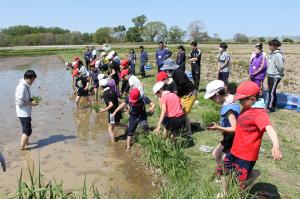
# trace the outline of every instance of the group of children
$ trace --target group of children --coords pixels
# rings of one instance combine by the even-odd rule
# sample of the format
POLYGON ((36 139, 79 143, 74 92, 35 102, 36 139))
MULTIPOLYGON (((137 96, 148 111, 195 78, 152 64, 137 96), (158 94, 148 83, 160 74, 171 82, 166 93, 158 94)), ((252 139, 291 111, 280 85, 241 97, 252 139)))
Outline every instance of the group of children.
MULTIPOLYGON (((266 72, 270 78, 270 84, 276 87, 283 74, 283 67, 275 64, 283 64, 282 52, 277 48, 281 45, 273 41, 268 44, 273 49, 269 63, 272 68, 266 68, 267 62, 260 43, 256 45, 254 54, 251 58, 249 67, 250 81, 243 82, 238 87, 235 96, 227 93, 230 57, 226 51, 228 45, 221 42, 217 65, 218 79, 211 82, 206 86, 206 92, 204 98, 212 100, 222 106, 220 112, 221 119, 219 124, 215 123, 207 129, 220 131, 224 137, 212 152, 217 164, 217 174, 222 175, 221 179, 224 185, 224 194, 226 194, 227 188, 226 180, 223 176, 234 171, 242 187, 252 170, 258 158, 259 150, 264 132, 267 132, 273 144, 272 155, 275 160, 280 160, 282 156, 277 135, 271 124, 264 101, 260 97, 261 86, 266 72)), ((148 113, 152 114, 155 110, 156 105, 145 95, 143 82, 135 75, 134 69, 136 58, 131 49, 129 59, 121 60, 115 51, 107 52, 103 50, 100 57, 95 56, 90 59, 90 54, 85 56, 87 67, 83 65, 79 57, 74 58, 74 62, 65 64, 72 72, 74 91, 76 95, 76 109, 78 109, 81 97, 85 97, 90 105, 89 92, 95 94, 96 103, 98 103, 98 89, 102 87, 103 93, 102 97, 106 107, 99 111, 108 113, 108 131, 112 141, 116 142, 116 136, 114 130, 115 126, 121 122, 123 109, 128 110, 128 124, 126 132, 127 141, 126 148, 130 149, 136 130, 139 124, 146 133, 149 129, 147 121, 148 113), (122 83, 120 90, 119 86, 120 80, 122 83), (145 106, 149 105, 148 112, 145 106)), ((190 58, 192 69, 199 77, 193 78, 193 82, 189 79, 182 66, 168 57, 160 64, 153 90, 153 94, 159 98, 160 114, 154 133, 160 134, 163 125, 163 136, 175 139, 184 133, 190 135, 191 133, 190 120, 188 116, 197 97, 198 88, 200 79, 200 70, 201 51, 197 49, 197 43, 193 42, 191 45, 193 49, 190 58)), ((23 129, 23 133, 20 147, 24 150, 31 132, 31 107, 38 104, 30 99, 30 87, 37 75, 32 71, 27 71, 16 90, 16 103, 17 115, 20 119, 23 129)), ((141 63, 146 64, 149 59, 141 45, 141 63)), ((169 52, 160 48, 161 53, 169 52)), ((182 46, 180 53, 185 52, 182 46)), ((144 70, 140 70, 142 77, 144 70)), ((165 56, 160 54, 157 56, 165 56)))

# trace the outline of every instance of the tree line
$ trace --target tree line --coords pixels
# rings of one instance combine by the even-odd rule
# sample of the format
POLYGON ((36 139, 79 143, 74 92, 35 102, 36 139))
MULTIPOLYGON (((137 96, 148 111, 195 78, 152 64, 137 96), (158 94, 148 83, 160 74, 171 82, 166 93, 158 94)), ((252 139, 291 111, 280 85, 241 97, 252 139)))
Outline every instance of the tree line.
MULTIPOLYGON (((182 43, 188 41, 193 41, 207 43, 216 43, 222 41, 221 37, 216 33, 210 36, 205 29, 205 24, 200 20, 192 21, 188 26, 186 31, 177 26, 173 26, 169 28, 161 21, 149 21, 145 15, 135 17, 131 19, 133 25, 127 28, 123 24, 115 27, 102 27, 98 29, 93 33, 82 33, 78 31, 72 31, 56 27, 45 28, 41 26, 33 27, 26 25, 11 26, 0 30, 0 46, 11 46, 34 45, 76 45, 96 43, 98 44, 109 43, 134 42, 153 42, 164 41, 170 43, 182 43)), ((232 42, 246 43, 249 42, 264 42, 268 39, 263 37, 251 38, 242 33, 236 33, 233 38, 232 42)), ((283 42, 294 42, 294 40, 290 38, 283 38, 283 42)))

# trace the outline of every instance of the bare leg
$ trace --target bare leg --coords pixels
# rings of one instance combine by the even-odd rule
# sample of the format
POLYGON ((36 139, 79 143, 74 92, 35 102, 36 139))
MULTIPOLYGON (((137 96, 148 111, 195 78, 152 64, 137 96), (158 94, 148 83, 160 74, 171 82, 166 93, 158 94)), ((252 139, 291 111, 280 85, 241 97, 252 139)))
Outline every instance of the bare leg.
POLYGON ((131 148, 132 136, 127 136, 127 150, 129 150, 131 148))
POLYGON ((114 124, 108 124, 108 131, 110 135, 112 143, 113 142, 114 144, 115 140, 115 135, 113 131, 114 129, 114 124))
POLYGON ((27 136, 27 135, 23 133, 21 137, 20 149, 23 150, 27 149, 25 147, 26 144, 28 144, 29 136, 27 136))
POLYGON ((98 103, 98 88, 94 88, 95 98, 98 103))
POLYGON ((219 166, 219 164, 222 164, 222 160, 223 152, 222 153, 223 147, 221 143, 219 143, 214 150, 213 149, 212 155, 219 166))
POLYGON ((79 104, 81 97, 79 96, 77 96, 75 100, 76 106, 76 110, 80 109, 79 108, 79 104))

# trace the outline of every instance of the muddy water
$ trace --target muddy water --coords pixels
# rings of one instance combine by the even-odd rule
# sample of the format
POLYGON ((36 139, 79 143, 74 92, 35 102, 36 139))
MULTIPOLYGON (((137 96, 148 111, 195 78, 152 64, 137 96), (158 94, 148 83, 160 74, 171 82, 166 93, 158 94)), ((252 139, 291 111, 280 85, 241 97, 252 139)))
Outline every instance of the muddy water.
POLYGON ((6 169, 5 173, 0 170, 0 196, 11 195, 18 189, 16 188, 21 168, 28 177, 27 165, 33 165, 37 168, 39 161, 43 173, 46 179, 50 179, 54 178, 58 181, 62 181, 64 189, 68 190, 79 189, 83 184, 85 176, 89 186, 94 183, 102 193, 112 192, 123 198, 129 198, 133 193, 140 198, 144 198, 154 193, 156 188, 152 186, 151 179, 146 173, 145 175, 143 168, 137 166, 125 151, 125 142, 119 142, 115 144, 110 143, 109 135, 107 133, 106 128, 107 114, 97 114, 88 108, 82 109, 75 113, 74 100, 72 95, 71 80, 70 73, 65 70, 62 62, 57 56, 46 56, 48 57, 0 58, 0 84, 1 88, 0 103, 0 155, 2 158, 2 163, 5 159, 6 169), (26 69, 31 69, 35 70, 38 76, 34 84, 31 88, 32 95, 37 95, 42 97, 42 101, 38 107, 34 107, 32 117, 33 133, 30 139, 30 151, 22 151, 18 150, 21 127, 15 113, 14 93, 17 84, 26 69))

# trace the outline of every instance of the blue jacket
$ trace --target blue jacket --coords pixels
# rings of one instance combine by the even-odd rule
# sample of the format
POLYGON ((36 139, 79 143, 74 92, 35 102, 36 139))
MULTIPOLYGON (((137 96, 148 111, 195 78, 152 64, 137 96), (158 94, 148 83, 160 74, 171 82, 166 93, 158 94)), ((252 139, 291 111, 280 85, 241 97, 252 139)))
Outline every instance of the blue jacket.
POLYGON ((84 54, 84 58, 85 60, 89 60, 93 58, 92 52, 90 51, 86 51, 84 54))
POLYGON ((164 61, 169 58, 171 57, 172 53, 169 49, 165 48, 161 49, 160 48, 156 50, 156 63, 158 66, 162 66, 164 61))
POLYGON ((146 65, 148 61, 148 56, 147 52, 143 50, 144 51, 141 51, 140 57, 140 61, 141 65, 146 65))

